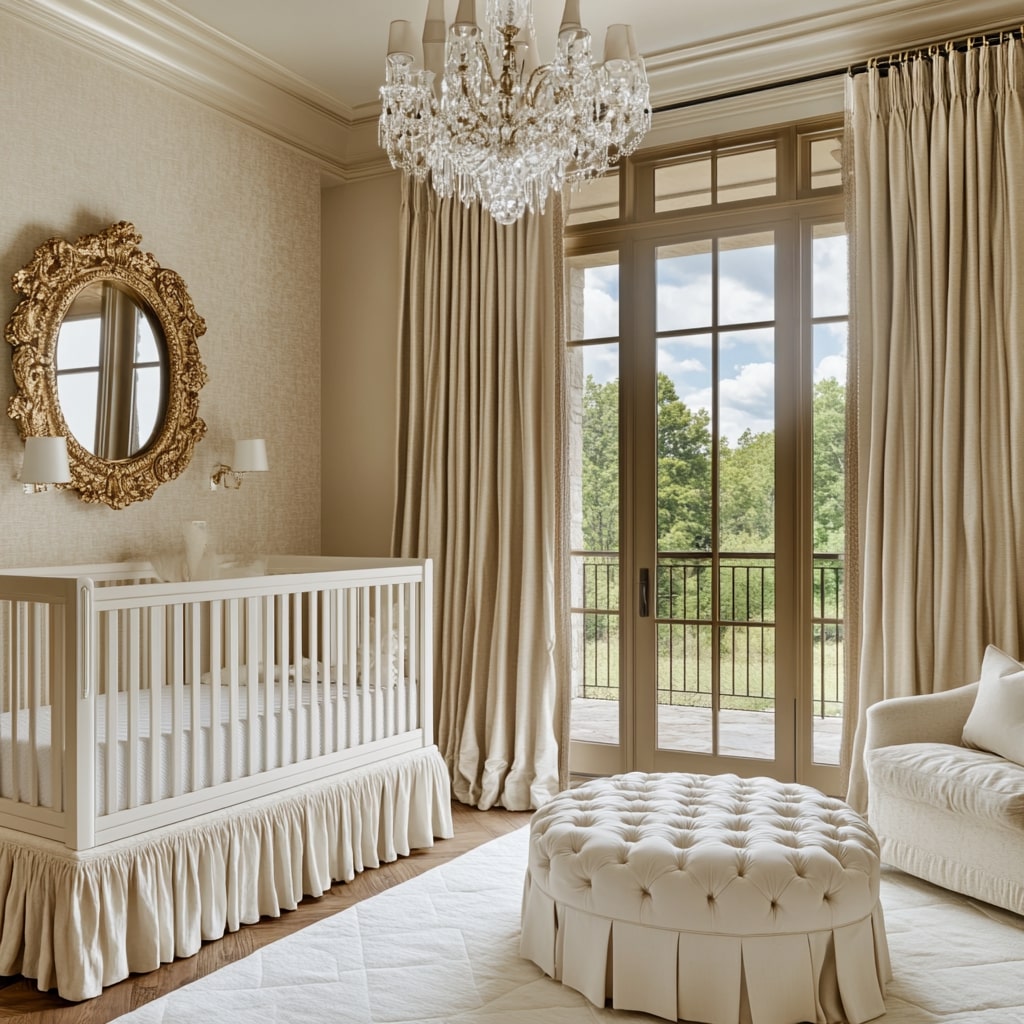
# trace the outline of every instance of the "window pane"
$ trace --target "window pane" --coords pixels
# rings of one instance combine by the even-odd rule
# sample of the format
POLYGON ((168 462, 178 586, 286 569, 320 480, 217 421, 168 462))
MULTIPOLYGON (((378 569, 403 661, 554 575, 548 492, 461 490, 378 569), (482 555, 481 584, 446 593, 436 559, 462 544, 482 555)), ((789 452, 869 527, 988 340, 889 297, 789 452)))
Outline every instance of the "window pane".
POLYGON ((722 335, 719 356, 719 454, 719 534, 721 550, 733 552, 774 552, 775 486, 775 390, 774 330, 733 331, 722 335))
POLYGON ((59 330, 56 351, 56 370, 59 372, 67 369, 99 366, 99 352, 101 329, 99 316, 63 320, 59 330))
POLYGON ((839 764, 838 734, 841 730, 844 703, 843 604, 843 586, 845 535, 845 396, 847 328, 845 322, 814 326, 813 471, 813 503, 814 555, 812 589, 813 669, 813 761, 822 764, 839 764))
POLYGON ((160 367, 144 367, 135 371, 135 388, 133 418, 133 452, 146 447, 152 439, 158 424, 157 416, 162 410, 162 373, 160 367))
POLYGON ((848 263, 847 240, 844 224, 815 225, 813 241, 813 317, 847 316, 848 312, 848 263))
POLYGON ((712 342, 710 334, 663 340, 658 341, 657 418, 658 440, 658 551, 663 552, 710 551, 712 531, 711 474, 711 449, 712 342))
POLYGON ((705 239, 697 242, 661 247, 657 251, 657 331, 662 332, 711 327, 712 323, 712 242, 705 239))
POLYGON ((619 337, 619 275, 618 252, 567 258, 566 263, 566 293, 569 340, 574 341, 619 337))
POLYGON ((569 197, 569 210, 566 220, 568 226, 616 219, 620 216, 619 205, 619 172, 611 171, 600 177, 583 182, 579 187, 571 189, 569 197))
POLYGON ((137 325, 135 363, 142 363, 159 362, 159 353, 152 326, 148 318, 141 311, 137 311, 137 325))
POLYGON ((619 731, 619 359, 617 343, 570 347, 567 361, 571 416, 568 459, 570 480, 572 571, 572 664, 573 696, 572 739, 617 744, 619 731))
POLYGON ((810 146, 811 189, 820 189, 842 186, 842 144, 840 138, 830 137, 830 138, 811 140, 810 146))
POLYGON ((654 178, 655 212, 660 212, 708 206, 712 203, 711 182, 711 159, 709 155, 701 158, 677 164, 655 167, 654 178))
POLYGON ((770 197, 776 195, 776 150, 772 147, 753 151, 720 154, 717 163, 717 189, 716 200, 720 203, 732 202, 761 197, 770 197))
POLYGON ((763 234, 726 238, 720 242, 719 269, 719 322, 724 325, 773 321, 775 308, 775 250, 773 232, 763 234))
POLYGON ((92 452, 96 446, 95 433, 99 379, 98 371, 57 375, 58 399, 61 411, 71 433, 82 446, 92 452))

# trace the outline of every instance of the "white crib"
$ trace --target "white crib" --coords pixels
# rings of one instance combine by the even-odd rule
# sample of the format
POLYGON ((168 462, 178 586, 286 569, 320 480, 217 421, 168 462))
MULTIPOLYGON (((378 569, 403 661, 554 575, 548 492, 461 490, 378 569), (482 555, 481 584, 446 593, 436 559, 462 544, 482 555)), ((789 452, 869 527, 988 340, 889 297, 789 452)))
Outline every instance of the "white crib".
POLYGON ((200 942, 325 891, 332 882, 452 834, 447 770, 432 740, 432 597, 430 561, 275 557, 256 575, 178 583, 159 583, 147 562, 0 572, 0 974, 22 973, 69 999, 89 998, 116 980, 197 950, 200 942))

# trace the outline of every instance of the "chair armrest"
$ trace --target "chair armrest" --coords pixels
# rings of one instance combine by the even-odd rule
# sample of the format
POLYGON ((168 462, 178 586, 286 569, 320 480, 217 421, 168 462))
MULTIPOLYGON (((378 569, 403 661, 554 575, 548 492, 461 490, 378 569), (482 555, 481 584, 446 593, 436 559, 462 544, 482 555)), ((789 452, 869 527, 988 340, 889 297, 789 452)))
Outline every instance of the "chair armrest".
POLYGON ((865 742, 865 753, 879 747, 918 742, 932 742, 961 745, 963 727, 973 707, 979 684, 975 683, 940 692, 887 699, 871 705, 866 711, 867 727, 865 742))

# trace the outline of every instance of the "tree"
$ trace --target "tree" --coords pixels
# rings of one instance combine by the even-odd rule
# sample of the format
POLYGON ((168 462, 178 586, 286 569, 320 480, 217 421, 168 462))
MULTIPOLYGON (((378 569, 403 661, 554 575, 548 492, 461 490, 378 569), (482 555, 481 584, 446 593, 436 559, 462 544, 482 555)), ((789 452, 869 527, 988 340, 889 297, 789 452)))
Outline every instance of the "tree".
POLYGON ((719 544, 724 551, 773 551, 775 532, 775 436, 773 431, 754 433, 747 429, 740 437, 734 450, 723 440, 720 446, 719 492, 720 499, 719 544))
POLYGON ((814 431, 813 454, 814 489, 814 551, 837 553, 843 551, 845 531, 845 426, 846 404, 845 387, 833 377, 818 381, 814 390, 814 431))
POLYGON ((710 492, 711 470, 711 442, 710 417, 705 409, 691 410, 679 398, 672 380, 665 373, 659 373, 657 379, 658 437, 658 546, 661 551, 707 551, 711 544, 711 511, 710 492))
POLYGON ((619 546, 619 383, 617 379, 599 385, 592 374, 588 374, 584 383, 582 419, 582 488, 583 548, 590 551, 617 551, 619 546))

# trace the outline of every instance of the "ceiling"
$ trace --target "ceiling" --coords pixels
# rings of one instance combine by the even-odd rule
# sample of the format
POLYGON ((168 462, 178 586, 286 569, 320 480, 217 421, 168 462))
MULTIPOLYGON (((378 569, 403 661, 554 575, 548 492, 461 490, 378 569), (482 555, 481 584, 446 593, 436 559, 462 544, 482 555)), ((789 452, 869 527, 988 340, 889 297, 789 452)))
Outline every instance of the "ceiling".
MULTIPOLYGON (((796 43, 828 28, 842 36, 843 57, 836 51, 821 53, 818 63, 831 59, 841 65, 870 56, 893 41, 889 26, 899 26, 899 46, 930 41, 948 31, 959 32, 1005 24, 1010 15, 1021 18, 1021 4, 903 0, 634 0, 580 0, 582 22, 593 34, 595 52, 600 53, 608 24, 631 19, 639 49, 655 70, 685 60, 687 55, 727 49, 740 65, 759 44, 777 46, 784 40, 796 43)), ((315 85, 356 114, 376 105, 390 20, 405 18, 421 29, 428 0, 262 0, 174 0, 171 5, 315 85)), ((537 0, 532 4, 541 61, 551 58, 563 6, 563 0, 537 0)), ((655 75, 654 87, 670 102, 673 89, 699 90, 701 74, 695 65, 688 74, 684 66, 670 84, 666 75, 655 75)), ((445 9, 450 23, 459 0, 446 0, 445 9)), ((477 0, 478 16, 482 19, 487 0, 477 0)))
MULTIPOLYGON (((343 181, 380 172, 382 156, 376 142, 376 121, 389 21, 402 18, 421 26, 428 0, 0 0, 0 9, 8 11, 274 135, 318 160, 327 175, 343 181)), ((1020 23, 1019 0, 629 0, 580 0, 582 21, 593 33, 595 52, 600 53, 607 24, 631 19, 640 51, 645 56, 655 110, 836 70, 875 55, 1020 23)), ((564 0, 535 0, 533 8, 541 60, 550 57, 564 0)), ((459 0, 445 0, 447 18, 452 19, 459 0)), ((486 0, 476 0, 482 17, 486 0)))

